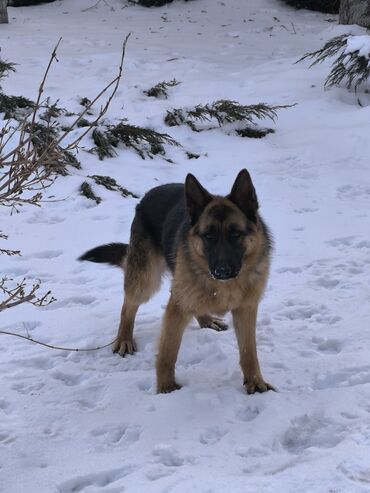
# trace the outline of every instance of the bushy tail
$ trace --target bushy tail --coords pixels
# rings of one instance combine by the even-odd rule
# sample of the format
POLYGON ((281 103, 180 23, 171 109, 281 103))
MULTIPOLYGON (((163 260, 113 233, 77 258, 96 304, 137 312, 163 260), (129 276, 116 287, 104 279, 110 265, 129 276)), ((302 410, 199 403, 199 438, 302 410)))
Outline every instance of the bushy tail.
POLYGON ((109 243, 111 244, 102 245, 92 249, 86 252, 78 258, 78 260, 85 261, 89 261, 99 263, 107 263, 116 266, 123 267, 123 261, 127 253, 128 245, 121 243, 109 243))

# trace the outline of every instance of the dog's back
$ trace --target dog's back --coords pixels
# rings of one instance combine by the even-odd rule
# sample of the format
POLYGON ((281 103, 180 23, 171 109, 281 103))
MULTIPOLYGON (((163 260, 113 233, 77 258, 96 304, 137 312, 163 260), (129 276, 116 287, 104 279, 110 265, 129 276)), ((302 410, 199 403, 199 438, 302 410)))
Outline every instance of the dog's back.
POLYGON ((182 231, 190 226, 186 213, 184 184, 173 183, 159 186, 150 190, 143 198, 136 208, 136 216, 139 218, 145 229, 151 236, 153 243, 164 257, 168 266, 173 270, 176 252, 176 246, 182 231))

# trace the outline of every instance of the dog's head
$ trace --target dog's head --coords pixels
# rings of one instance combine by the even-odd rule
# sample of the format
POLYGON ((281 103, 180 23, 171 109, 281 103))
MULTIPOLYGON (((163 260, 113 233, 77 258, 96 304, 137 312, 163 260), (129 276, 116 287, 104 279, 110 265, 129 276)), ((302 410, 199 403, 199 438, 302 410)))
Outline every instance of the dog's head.
POLYGON ((243 169, 238 175, 229 195, 222 197, 212 195, 203 187, 193 175, 187 174, 185 185, 185 193, 187 209, 191 224, 190 240, 199 260, 214 280, 226 281, 237 277, 242 267, 245 256, 254 252, 256 242, 258 215, 258 201, 251 178, 247 170, 243 169))

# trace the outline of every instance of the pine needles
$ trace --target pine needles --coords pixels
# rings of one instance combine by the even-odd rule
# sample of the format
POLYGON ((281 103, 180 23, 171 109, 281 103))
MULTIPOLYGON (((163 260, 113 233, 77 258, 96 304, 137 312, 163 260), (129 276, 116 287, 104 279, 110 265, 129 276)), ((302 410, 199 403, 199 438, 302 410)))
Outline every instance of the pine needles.
POLYGON ((253 125, 255 119, 268 119, 275 121, 277 117, 277 110, 290 107, 293 105, 274 106, 268 105, 264 103, 260 103, 255 105, 243 105, 235 101, 227 100, 219 100, 211 104, 199 105, 189 109, 176 108, 171 111, 167 111, 165 122, 168 126, 179 126, 185 124, 189 126, 192 130, 198 132, 204 130, 199 126, 207 122, 217 123, 220 128, 226 123, 245 122, 253 125))
POLYGON ((0 60, 0 80, 1 80, 9 75, 10 72, 14 72, 16 71, 14 63, 8 62, 1 59, 0 60))
POLYGON ((126 197, 139 198, 138 196, 128 190, 124 188, 116 182, 116 180, 108 176, 98 175, 89 175, 89 178, 93 179, 96 184, 104 187, 108 190, 113 191, 118 191, 122 196, 126 198, 126 197))
POLYGON ((80 186, 79 190, 80 194, 87 198, 88 199, 95 201, 97 205, 102 201, 101 197, 97 196, 92 189, 90 184, 86 181, 84 181, 80 186))
MULTIPOLYGON (((122 197, 127 198, 125 197, 139 198, 138 196, 128 190, 117 183, 116 180, 108 176, 100 175, 89 175, 88 178, 92 179, 96 185, 102 186, 106 189, 110 191, 115 191, 119 192, 122 197)), ((80 186, 79 190, 80 194, 91 200, 95 200, 96 204, 101 204, 102 198, 96 195, 91 186, 86 180, 80 186)))
POLYGON ((236 133, 240 136, 246 138, 255 138, 259 139, 262 138, 271 133, 274 133, 274 130, 270 128, 257 128, 250 126, 245 127, 240 129, 236 129, 236 133))
POLYGON ((348 42, 356 36, 345 35, 341 35, 331 39, 319 50, 304 55, 298 62, 308 59, 314 60, 309 67, 311 67, 328 59, 337 56, 332 64, 330 72, 325 82, 324 86, 329 87, 340 84, 343 81, 348 89, 354 88, 356 90, 359 85, 368 80, 370 73, 370 53, 366 56, 360 53, 358 49, 351 49, 348 42))
POLYGON ((49 172, 55 173, 64 176, 68 175, 67 166, 70 165, 77 169, 81 169, 81 164, 72 152, 55 143, 59 135, 59 130, 57 126, 51 126, 40 123, 34 123, 26 127, 26 132, 30 134, 32 144, 35 150, 36 157, 40 157, 47 154, 47 160, 44 161, 44 165, 49 168, 49 172))
POLYGON ((29 115, 35 106, 34 102, 22 96, 8 96, 0 92, 0 113, 3 113, 3 117, 6 121, 12 118, 18 120, 22 120, 29 115))
POLYGON ((180 82, 179 82, 175 79, 171 79, 173 80, 167 82, 163 81, 157 84, 151 88, 145 91, 143 91, 147 96, 151 97, 167 99, 168 97, 168 93, 167 89, 170 87, 173 87, 178 85, 182 83, 180 82))
POLYGON ((115 150, 120 144, 132 149, 143 159, 147 157, 152 159, 154 155, 159 154, 164 156, 166 153, 164 145, 180 146, 179 143, 167 134, 157 132, 151 129, 136 126, 122 122, 116 125, 106 125, 104 130, 94 129, 92 135, 95 145, 92 151, 96 153, 101 160, 107 157, 113 157, 117 155, 115 150))

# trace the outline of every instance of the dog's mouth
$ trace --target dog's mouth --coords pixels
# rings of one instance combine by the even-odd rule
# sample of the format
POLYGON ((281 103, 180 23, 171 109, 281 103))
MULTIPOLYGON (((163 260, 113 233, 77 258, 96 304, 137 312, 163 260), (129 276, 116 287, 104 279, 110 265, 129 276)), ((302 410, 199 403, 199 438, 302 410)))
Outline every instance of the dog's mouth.
POLYGON ((229 269, 221 268, 217 268, 213 270, 209 269, 209 273, 213 280, 224 282, 229 281, 236 278, 239 273, 239 269, 238 271, 229 269))

